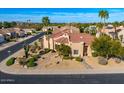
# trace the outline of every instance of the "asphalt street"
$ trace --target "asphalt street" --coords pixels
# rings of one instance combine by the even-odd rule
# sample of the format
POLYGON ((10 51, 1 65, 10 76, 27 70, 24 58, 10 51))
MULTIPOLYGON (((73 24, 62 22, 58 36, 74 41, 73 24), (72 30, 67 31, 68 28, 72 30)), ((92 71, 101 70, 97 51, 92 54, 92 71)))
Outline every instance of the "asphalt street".
POLYGON ((1 62, 6 58, 8 57, 22 48, 23 48, 24 44, 29 44, 36 40, 40 37, 44 35, 44 33, 41 33, 33 37, 23 41, 12 46, 0 51, 0 62, 1 62), (10 53, 7 51, 12 51, 10 53))
POLYGON ((1 73, 0 76, 0 83, 3 84, 124 84, 124 74, 86 74, 70 75, 13 75, 7 74, 0 72, 1 73))

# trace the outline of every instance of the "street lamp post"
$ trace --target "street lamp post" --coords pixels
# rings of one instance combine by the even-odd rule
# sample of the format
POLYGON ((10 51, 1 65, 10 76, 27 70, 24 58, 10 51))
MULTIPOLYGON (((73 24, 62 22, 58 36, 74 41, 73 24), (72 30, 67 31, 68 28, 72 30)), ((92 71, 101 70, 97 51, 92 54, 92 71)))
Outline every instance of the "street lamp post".
POLYGON ((11 52, 10 49, 8 52, 8 53, 10 57, 11 52))

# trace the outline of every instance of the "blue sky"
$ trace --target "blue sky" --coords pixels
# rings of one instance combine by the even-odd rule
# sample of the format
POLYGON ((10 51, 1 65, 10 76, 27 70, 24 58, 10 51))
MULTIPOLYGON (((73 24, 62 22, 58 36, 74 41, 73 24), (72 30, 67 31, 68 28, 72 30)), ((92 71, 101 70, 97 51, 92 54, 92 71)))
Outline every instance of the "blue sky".
POLYGON ((92 22, 100 22, 100 18, 98 16, 98 12, 101 10, 107 10, 109 12, 110 16, 110 18, 106 21, 110 22, 119 21, 124 21, 124 8, 0 8, 0 21, 20 21, 27 22, 25 21, 29 19, 33 22, 41 22, 42 17, 44 16, 48 16, 50 18, 51 22, 61 22, 61 23, 65 22, 69 23, 70 22, 79 22, 83 23, 92 22))

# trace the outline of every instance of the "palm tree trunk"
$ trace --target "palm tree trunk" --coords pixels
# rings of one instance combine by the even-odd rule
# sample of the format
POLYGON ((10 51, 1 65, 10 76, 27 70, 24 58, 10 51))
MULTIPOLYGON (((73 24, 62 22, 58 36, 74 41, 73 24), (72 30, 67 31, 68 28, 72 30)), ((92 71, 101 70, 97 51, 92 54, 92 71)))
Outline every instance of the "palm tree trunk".
POLYGON ((104 27, 105 25, 105 17, 104 19, 104 27))

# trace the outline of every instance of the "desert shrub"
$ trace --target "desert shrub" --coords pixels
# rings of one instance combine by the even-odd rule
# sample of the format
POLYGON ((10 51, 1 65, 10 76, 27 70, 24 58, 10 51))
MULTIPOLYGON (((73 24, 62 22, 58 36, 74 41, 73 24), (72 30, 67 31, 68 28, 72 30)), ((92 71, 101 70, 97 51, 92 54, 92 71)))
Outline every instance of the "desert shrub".
POLYGON ((34 30, 32 30, 32 33, 38 33, 34 30))
POLYGON ((27 64, 27 61, 25 57, 21 58, 19 58, 19 64, 24 66, 25 65, 27 64))
POLYGON ((53 53, 57 52, 55 50, 51 50, 52 54, 53 53))
POLYGON ((39 55, 41 55, 45 54, 45 51, 41 50, 39 53, 39 55))
POLYGON ((29 58, 27 62, 35 62, 35 60, 32 56, 31 58, 29 58))
POLYGON ((31 56, 33 57, 35 61, 39 60, 37 59, 40 58, 40 55, 35 55, 31 56))
POLYGON ((45 53, 47 53, 51 51, 51 49, 47 48, 43 49, 45 50, 45 53))
POLYGON ((33 57, 29 59, 28 60, 27 67, 32 67, 37 66, 37 63, 35 63, 35 59, 33 57))
POLYGON ((32 33, 31 32, 27 32, 27 35, 32 35, 32 33))
POLYGON ((64 56, 63 59, 67 60, 71 59, 72 61, 73 57, 65 56, 64 56))
POLYGON ((15 57, 13 57, 9 59, 6 63, 7 66, 13 65, 15 61, 15 57))
POLYGON ((95 52, 93 52, 92 55, 93 57, 97 57, 99 55, 95 52))
POLYGON ((76 61, 79 61, 80 62, 84 60, 80 57, 76 57, 76 59, 75 57, 76 61))
POLYGON ((32 67, 37 66, 37 63, 32 62, 28 62, 27 65, 27 67, 32 67))
POLYGON ((102 65, 107 65, 108 63, 107 59, 103 57, 98 57, 98 63, 102 65))

